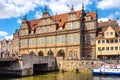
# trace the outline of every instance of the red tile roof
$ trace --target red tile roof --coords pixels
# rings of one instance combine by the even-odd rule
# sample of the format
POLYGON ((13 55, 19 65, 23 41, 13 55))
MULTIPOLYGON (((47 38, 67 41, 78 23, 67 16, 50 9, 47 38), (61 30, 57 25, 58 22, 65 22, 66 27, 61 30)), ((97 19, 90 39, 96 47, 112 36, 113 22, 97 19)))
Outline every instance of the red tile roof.
MULTIPOLYGON (((96 36, 97 40, 99 38, 104 38, 104 33, 107 29, 109 26, 105 27, 97 28, 97 29, 96 33, 97 31, 96 36), (102 36, 98 36, 101 34, 102 34, 102 36)), ((115 30, 116 36, 120 36, 118 32, 120 32, 120 26, 111 26, 112 29, 115 30)))
MULTIPOLYGON (((69 15, 69 13, 63 13, 65 14, 61 14, 52 16, 52 18, 54 21, 58 21, 56 22, 58 25, 58 27, 62 26, 63 27, 65 23, 68 19, 69 15)), ((36 19, 34 20, 28 21, 29 29, 30 27, 30 33, 33 29, 34 32, 36 28, 36 24, 37 26, 39 22, 40 25, 41 19, 36 19)), ((90 13, 86 13, 85 17, 87 15, 90 15, 93 19, 96 18, 96 12, 88 12, 90 13)), ((78 18, 79 16, 80 18, 80 14, 82 13, 82 10, 77 10, 79 11, 75 11, 78 18)))
POLYGON ((109 26, 118 26, 117 20, 113 20, 111 21, 110 19, 109 21, 101 22, 98 23, 98 27, 102 27, 109 26))

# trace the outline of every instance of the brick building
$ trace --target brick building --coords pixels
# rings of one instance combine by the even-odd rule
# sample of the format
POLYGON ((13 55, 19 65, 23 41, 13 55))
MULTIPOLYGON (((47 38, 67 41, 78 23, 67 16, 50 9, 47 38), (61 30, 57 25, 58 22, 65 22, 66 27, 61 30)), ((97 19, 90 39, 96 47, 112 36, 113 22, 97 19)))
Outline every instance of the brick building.
POLYGON ((73 5, 70 11, 71 12, 51 16, 48 11, 46 7, 45 9, 42 18, 29 21, 24 17, 19 31, 20 47, 20 55, 25 54, 36 54, 42 56, 49 56, 62 57, 65 59, 77 59, 86 58, 90 58, 94 59, 96 54, 95 55, 96 51, 95 40, 96 36, 97 18, 97 13, 96 11, 92 12, 87 12, 87 14, 84 10, 84 8, 82 5, 82 10, 74 11, 74 9, 73 5))

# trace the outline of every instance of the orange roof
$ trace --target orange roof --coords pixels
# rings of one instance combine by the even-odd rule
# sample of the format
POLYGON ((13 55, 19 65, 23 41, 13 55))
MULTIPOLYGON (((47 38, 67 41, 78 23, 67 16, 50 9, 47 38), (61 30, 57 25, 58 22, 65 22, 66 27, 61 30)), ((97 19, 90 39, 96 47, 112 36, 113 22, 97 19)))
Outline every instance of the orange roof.
POLYGON ((35 30, 36 28, 36 24, 37 26, 40 21, 40 19, 36 19, 34 20, 28 21, 28 24, 31 30, 35 30))
POLYGON ((59 26, 63 26, 65 22, 68 18, 68 14, 66 13, 67 14, 63 14, 52 16, 52 18, 56 21, 57 21, 59 26))
POLYGON ((97 17, 96 12, 89 12, 85 14, 87 15, 85 16, 91 16, 92 19, 95 19, 97 17))
MULTIPOLYGON (((58 27, 61 26, 63 27, 69 16, 69 13, 63 13, 65 14, 61 14, 52 16, 52 19, 55 20, 58 25, 58 27)), ((28 21, 28 24, 30 28, 30 33, 32 29, 34 32, 36 29, 36 25, 39 25, 37 24, 41 22, 41 19, 36 19, 34 20, 28 21)), ((88 12, 90 13, 86 13, 86 15, 90 15, 93 19, 96 18, 96 12, 88 12)), ((78 18, 79 16, 80 18, 80 14, 82 13, 82 10, 77 10, 79 11, 75 11, 78 18)))
POLYGON ((98 27, 102 27, 109 26, 118 26, 117 20, 112 20, 114 21, 108 20, 110 21, 100 22, 98 23, 98 27))

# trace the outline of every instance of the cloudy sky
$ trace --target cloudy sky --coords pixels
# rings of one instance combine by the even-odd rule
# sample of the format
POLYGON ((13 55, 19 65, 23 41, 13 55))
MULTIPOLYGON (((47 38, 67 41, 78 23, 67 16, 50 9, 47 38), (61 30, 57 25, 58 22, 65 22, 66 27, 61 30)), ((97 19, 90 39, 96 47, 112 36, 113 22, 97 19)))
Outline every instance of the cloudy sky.
POLYGON ((0 0, 0 40, 5 39, 11 39, 13 34, 15 31, 15 30, 20 28, 20 25, 24 15, 27 15, 27 19, 29 20, 36 19, 41 17, 44 10, 45 5, 46 5, 51 15, 58 14, 62 13, 69 12, 71 8, 71 5, 73 5, 75 10, 80 10, 82 7, 82 3, 84 3, 86 12, 93 11, 97 10, 98 12, 98 16, 99 20, 105 21, 109 19, 116 20, 114 19, 119 18, 120 21, 120 0, 0 0))

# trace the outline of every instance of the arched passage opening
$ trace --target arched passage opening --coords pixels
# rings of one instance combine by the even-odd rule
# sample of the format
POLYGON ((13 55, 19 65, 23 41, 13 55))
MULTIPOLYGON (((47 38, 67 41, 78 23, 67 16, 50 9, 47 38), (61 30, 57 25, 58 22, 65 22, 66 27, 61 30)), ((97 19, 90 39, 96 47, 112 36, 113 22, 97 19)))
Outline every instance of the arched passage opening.
POLYGON ((36 54, 32 51, 28 54, 33 55, 34 55, 36 54))
POLYGON ((44 55, 43 51, 39 51, 38 54, 38 56, 44 56, 44 55))
POLYGON ((64 60, 65 54, 65 53, 63 49, 62 49, 58 51, 57 56, 58 57, 63 57, 64 60))
POLYGON ((54 56, 54 54, 52 50, 49 50, 47 54, 49 56, 54 56))

